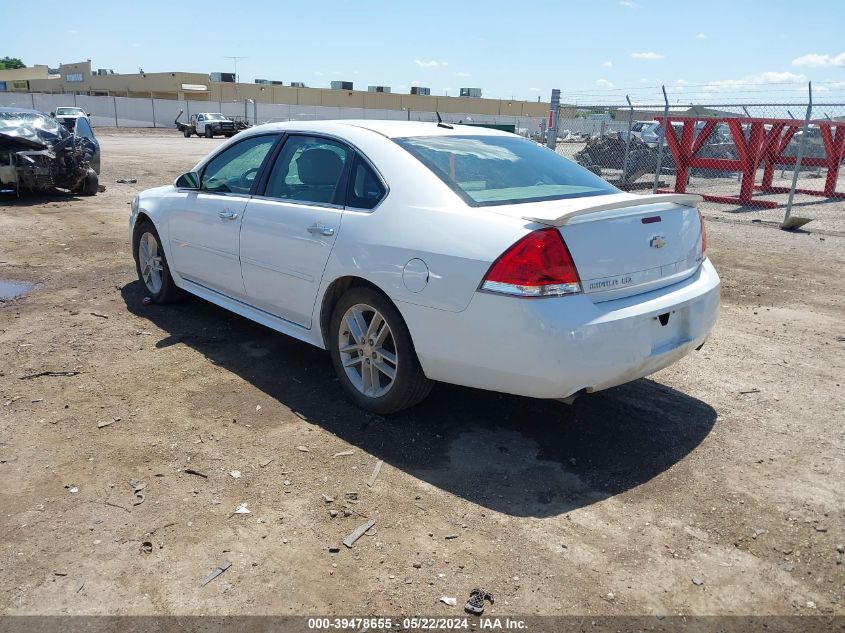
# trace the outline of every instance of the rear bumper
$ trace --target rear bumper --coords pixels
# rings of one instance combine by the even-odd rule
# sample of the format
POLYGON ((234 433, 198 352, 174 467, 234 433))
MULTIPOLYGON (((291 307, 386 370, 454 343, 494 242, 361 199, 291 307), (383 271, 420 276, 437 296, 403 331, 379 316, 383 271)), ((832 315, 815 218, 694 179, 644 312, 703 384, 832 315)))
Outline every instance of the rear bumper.
POLYGON ((671 286, 632 297, 595 303, 586 295, 539 299, 521 299, 477 292, 466 310, 456 313, 406 304, 399 306, 410 330, 423 369, 428 378, 450 383, 538 398, 563 398, 583 390, 592 392, 628 382, 655 372, 675 362, 704 342, 715 324, 718 312, 720 284, 718 275, 708 259, 692 277, 671 286), (667 314, 669 320, 662 326, 660 316, 667 314))

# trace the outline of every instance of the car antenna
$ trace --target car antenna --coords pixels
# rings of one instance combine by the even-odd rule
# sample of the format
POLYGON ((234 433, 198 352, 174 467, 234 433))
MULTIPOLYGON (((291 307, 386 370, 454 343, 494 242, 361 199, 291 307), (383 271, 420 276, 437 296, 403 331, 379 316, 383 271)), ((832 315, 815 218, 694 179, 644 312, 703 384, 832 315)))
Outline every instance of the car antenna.
POLYGON ((437 126, 440 127, 448 129, 454 129, 453 126, 443 123, 442 120, 441 115, 436 110, 435 113, 437 116, 438 122, 437 126))

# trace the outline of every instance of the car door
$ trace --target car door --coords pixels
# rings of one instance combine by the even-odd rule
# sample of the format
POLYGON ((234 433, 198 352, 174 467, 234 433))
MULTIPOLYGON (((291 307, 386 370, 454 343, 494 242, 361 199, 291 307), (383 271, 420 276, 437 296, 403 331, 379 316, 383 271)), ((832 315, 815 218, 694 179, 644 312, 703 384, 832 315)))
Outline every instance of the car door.
POLYGON ((174 270, 186 280, 235 298, 244 298, 244 289, 239 260, 239 236, 244 210, 257 177, 274 144, 279 138, 278 134, 252 136, 224 149, 208 162, 199 175, 200 186, 198 190, 179 189, 173 194, 175 198, 168 216, 168 232, 170 243, 170 263, 174 270))
POLYGON ((241 269, 246 292, 251 304, 297 324, 310 329, 312 312, 318 288, 328 259, 340 228, 344 204, 346 171, 353 150, 336 140, 311 135, 295 134, 287 137, 266 180, 262 195, 252 198, 247 205, 240 240, 241 269))
POLYGON ((197 115, 196 123, 195 127, 198 134, 204 134, 204 123, 205 119, 204 115, 200 114, 201 115, 197 115))

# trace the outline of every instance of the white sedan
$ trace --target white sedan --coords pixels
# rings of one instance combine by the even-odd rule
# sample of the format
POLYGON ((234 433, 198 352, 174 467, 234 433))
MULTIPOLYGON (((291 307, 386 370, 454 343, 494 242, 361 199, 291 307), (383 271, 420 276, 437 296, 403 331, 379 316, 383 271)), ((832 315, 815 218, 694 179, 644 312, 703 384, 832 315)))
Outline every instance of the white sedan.
POLYGON ((139 278, 153 302, 164 303, 177 297, 181 289, 290 336, 328 350, 342 385, 357 405, 380 414, 398 411, 423 400, 437 381, 538 398, 565 399, 617 385, 654 373, 703 345, 717 318, 720 279, 705 253, 706 238, 695 195, 628 195, 555 152, 512 134, 483 128, 394 121, 311 121, 261 125, 236 135, 170 185, 145 191, 133 200, 129 229, 139 278))

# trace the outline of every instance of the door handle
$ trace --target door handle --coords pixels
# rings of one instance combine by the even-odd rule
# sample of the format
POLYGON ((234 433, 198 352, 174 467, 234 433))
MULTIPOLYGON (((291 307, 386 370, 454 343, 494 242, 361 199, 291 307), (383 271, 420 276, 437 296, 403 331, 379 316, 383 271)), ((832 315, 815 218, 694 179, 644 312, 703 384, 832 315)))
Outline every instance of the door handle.
POLYGON ((325 236, 332 236, 336 230, 331 227, 327 227, 320 224, 315 224, 308 227, 308 232, 314 234, 325 236))
POLYGON ((218 217, 225 220, 234 220, 238 218, 238 214, 230 210, 226 210, 218 212, 218 217))

